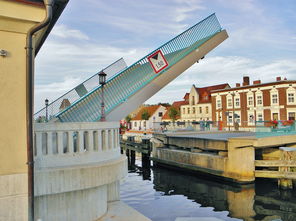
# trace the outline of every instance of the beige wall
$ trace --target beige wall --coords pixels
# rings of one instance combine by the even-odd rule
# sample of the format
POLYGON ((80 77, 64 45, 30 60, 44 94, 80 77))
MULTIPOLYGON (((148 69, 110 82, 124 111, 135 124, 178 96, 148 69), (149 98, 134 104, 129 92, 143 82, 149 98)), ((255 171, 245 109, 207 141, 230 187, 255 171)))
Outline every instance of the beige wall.
POLYGON ((41 7, 15 2, 0 0, 0 49, 4 50, 8 52, 8 56, 4 57, 0 56, 0 88, 1 86, 0 95, 1 106, 0 111, 0 169, 0 175, 22 173, 26 173, 27 169, 26 161, 27 163, 26 145, 27 141, 26 128, 26 52, 25 48, 26 44, 26 34, 30 27, 43 20, 45 16, 45 9, 41 7))

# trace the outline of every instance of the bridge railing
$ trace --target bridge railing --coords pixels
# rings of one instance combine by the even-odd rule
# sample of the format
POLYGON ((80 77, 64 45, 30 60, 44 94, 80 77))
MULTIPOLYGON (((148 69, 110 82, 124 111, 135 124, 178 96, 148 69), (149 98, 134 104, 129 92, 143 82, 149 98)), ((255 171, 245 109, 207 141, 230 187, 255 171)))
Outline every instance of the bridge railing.
POLYGON ((296 134, 296 125, 294 120, 273 120, 269 121, 256 121, 255 123, 255 127, 256 137, 260 138, 263 137, 275 136, 290 135, 296 134))
MULTIPOLYGON (((37 123, 46 122, 50 120, 55 117, 55 115, 69 106, 91 91, 99 86, 99 78, 98 73, 97 73, 92 76, 77 86, 61 96, 55 100, 51 102, 50 102, 48 106, 43 108, 36 113, 34 114, 34 118, 37 123)), ((123 58, 119 59, 103 69, 103 70, 107 75, 110 78, 117 73, 125 69, 127 66, 123 58)))
POLYGON ((117 122, 99 122, 97 123, 41 123, 35 124, 35 128, 34 133, 35 137, 34 154, 35 168, 44 168, 59 167, 81 165, 86 165, 92 163, 96 163, 116 158, 116 157, 120 156, 119 123, 117 122))
MULTIPOLYGON (((108 114, 117 106, 124 102, 131 96, 141 89, 146 85, 163 73, 173 65, 181 60, 190 53, 195 50, 201 45, 222 30, 222 29, 214 13, 200 22, 196 24, 150 53, 129 67, 119 73, 112 78, 108 80, 104 87, 105 114, 108 114), (159 50, 161 50, 168 64, 166 68, 156 74, 148 61, 148 57, 159 50)), ((95 90, 81 98, 69 107, 56 115, 62 122, 98 121, 101 117, 100 107, 102 100, 102 88, 98 86, 95 90)))

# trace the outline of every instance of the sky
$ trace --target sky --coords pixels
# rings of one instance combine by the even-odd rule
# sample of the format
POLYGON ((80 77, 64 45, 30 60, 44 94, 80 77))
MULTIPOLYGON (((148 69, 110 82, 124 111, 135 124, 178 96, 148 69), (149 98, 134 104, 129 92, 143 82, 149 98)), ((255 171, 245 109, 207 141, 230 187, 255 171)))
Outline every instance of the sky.
POLYGON ((251 81, 259 79, 263 82, 274 81, 277 76, 285 77, 291 80, 296 80, 296 0, 148 0, 70 0, 67 6, 37 56, 35 62, 35 112, 43 107, 46 97, 51 102, 83 81, 118 59, 122 57, 129 66, 175 36, 214 12, 222 27, 228 32, 229 38, 212 51, 200 62, 195 64, 147 101, 149 104, 182 100, 185 93, 190 91, 191 86, 201 87, 225 83, 235 87, 235 83, 241 83, 243 76, 250 76, 251 81))

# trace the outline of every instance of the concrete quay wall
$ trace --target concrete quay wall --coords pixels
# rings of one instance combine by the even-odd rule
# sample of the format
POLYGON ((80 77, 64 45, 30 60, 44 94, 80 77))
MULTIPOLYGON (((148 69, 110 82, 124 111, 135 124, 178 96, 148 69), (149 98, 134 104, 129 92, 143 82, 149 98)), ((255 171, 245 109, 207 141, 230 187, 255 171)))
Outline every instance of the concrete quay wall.
POLYGON ((159 163, 193 171, 197 171, 212 175, 239 183, 249 183, 254 181, 256 176, 255 163, 256 160, 280 160, 280 152, 279 147, 296 147, 296 136, 292 135, 261 137, 249 136, 250 134, 205 133, 199 134, 194 133, 188 134, 175 133, 177 134, 156 134, 151 140, 153 144, 152 160, 159 163))
POLYGON ((254 172, 255 168, 254 164, 255 158, 254 138, 247 137, 239 138, 230 138, 227 140, 214 140, 189 137, 177 137, 156 136, 157 139, 152 140, 153 145, 152 160, 158 163, 164 164, 188 170, 201 172, 235 182, 240 183, 249 183, 255 180, 254 172))

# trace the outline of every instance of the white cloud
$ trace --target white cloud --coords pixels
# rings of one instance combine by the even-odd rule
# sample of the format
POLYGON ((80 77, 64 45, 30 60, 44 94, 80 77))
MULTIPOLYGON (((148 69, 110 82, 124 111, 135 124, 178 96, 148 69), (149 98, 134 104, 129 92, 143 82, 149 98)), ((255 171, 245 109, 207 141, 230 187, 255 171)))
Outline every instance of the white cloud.
POLYGON ((61 25, 58 25, 54 26, 53 31, 52 29, 51 35, 57 37, 65 39, 74 39, 85 40, 89 40, 89 37, 85 34, 83 33, 79 30, 75 29, 71 29, 69 28, 65 25, 59 24, 61 25))
POLYGON ((202 5, 202 1, 200 0, 175 0, 176 4, 177 3, 179 4, 174 8, 172 17, 176 17, 175 18, 174 20, 177 22, 182 22, 192 16, 192 12, 195 12, 199 10, 203 10, 207 9, 203 6, 202 5))

